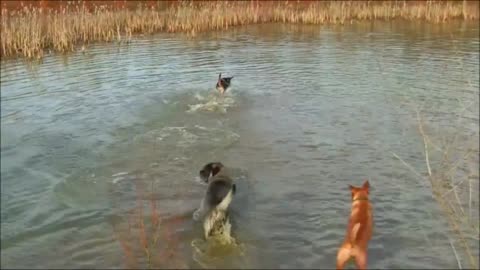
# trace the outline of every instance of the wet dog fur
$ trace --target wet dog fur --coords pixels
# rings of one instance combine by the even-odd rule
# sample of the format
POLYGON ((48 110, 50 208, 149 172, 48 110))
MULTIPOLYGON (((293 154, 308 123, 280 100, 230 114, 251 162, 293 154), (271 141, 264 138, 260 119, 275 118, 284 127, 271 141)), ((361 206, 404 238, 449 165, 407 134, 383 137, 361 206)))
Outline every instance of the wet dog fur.
POLYGON ((352 198, 352 206, 345 239, 337 252, 336 265, 336 269, 343 269, 346 263, 352 258, 354 259, 357 269, 366 269, 367 265, 367 255, 368 243, 372 236, 373 222, 372 207, 369 200, 369 190, 370 186, 368 180, 363 183, 362 187, 349 186, 352 198))
POLYGON ((219 162, 211 162, 206 164, 199 173, 200 177, 207 185, 207 189, 198 209, 194 212, 193 216, 194 220, 203 220, 204 235, 206 239, 215 234, 220 233, 218 230, 228 223, 228 209, 231 202, 236 191, 236 187, 231 178, 226 171, 223 164, 219 162))
POLYGON ((233 76, 231 77, 226 77, 222 78, 220 72, 217 83, 216 84, 216 88, 220 93, 222 96, 226 91, 230 86, 232 78, 233 80, 233 76))

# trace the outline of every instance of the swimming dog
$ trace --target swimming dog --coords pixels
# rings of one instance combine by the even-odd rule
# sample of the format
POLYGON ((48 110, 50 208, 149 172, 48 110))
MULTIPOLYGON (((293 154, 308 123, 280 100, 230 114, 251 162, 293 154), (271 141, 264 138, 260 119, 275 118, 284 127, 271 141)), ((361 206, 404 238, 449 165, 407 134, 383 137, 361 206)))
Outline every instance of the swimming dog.
POLYGON ((352 201, 352 206, 345 239, 338 251, 336 261, 336 269, 342 269, 349 260, 353 257, 357 268, 360 269, 366 269, 367 265, 367 255, 368 243, 372 235, 373 222, 372 207, 369 201, 369 190, 370 186, 368 180, 363 183, 362 187, 356 187, 349 185, 351 191, 352 201))
POLYGON ((216 89, 223 95, 227 89, 230 85, 233 78, 234 77, 226 77, 222 78, 220 72, 216 86, 216 89))
POLYGON ((193 216, 194 220, 203 220, 204 235, 206 239, 217 233, 224 233, 220 231, 228 222, 228 208, 236 191, 236 187, 232 180, 225 170, 224 165, 219 162, 212 162, 205 165, 199 173, 202 180, 208 184, 207 189, 198 209, 194 212, 193 216))

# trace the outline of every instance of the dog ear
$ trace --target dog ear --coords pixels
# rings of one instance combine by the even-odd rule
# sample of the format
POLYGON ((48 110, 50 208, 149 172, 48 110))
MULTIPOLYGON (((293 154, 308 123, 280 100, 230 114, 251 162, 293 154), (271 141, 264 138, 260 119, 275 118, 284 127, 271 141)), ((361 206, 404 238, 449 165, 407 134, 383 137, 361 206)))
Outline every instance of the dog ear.
POLYGON ((200 176, 205 183, 208 183, 208 181, 211 176, 213 167, 213 163, 208 163, 204 165, 204 166, 200 172, 199 171, 200 176))
POLYGON ((206 183, 207 183, 209 178, 209 174, 207 170, 205 169, 201 169, 203 170, 200 170, 199 174, 201 179, 206 183))
POLYGON ((220 171, 221 167, 222 166, 217 165, 213 165, 215 166, 212 166, 212 168, 210 176, 211 177, 215 176, 220 171))
POLYGON ((366 179, 362 186, 362 188, 369 189, 370 187, 369 181, 367 180, 366 179))
POLYGON ((355 188, 355 187, 351 185, 348 185, 349 188, 352 192, 355 188))

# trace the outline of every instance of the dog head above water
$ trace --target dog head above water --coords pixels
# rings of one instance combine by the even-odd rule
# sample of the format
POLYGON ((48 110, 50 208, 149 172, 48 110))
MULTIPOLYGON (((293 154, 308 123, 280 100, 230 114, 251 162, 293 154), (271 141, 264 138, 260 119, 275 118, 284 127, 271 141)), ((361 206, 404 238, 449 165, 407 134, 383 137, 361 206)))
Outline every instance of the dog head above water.
POLYGON ((212 162, 207 164, 206 164, 199 173, 201 179, 206 183, 208 183, 209 179, 219 173, 220 171, 224 166, 221 162, 212 162))
POLYGON ((350 185, 349 184, 349 188, 351 191, 352 197, 352 201, 359 200, 368 200, 369 191, 370 187, 369 182, 370 181, 366 180, 361 187, 357 187, 350 185))

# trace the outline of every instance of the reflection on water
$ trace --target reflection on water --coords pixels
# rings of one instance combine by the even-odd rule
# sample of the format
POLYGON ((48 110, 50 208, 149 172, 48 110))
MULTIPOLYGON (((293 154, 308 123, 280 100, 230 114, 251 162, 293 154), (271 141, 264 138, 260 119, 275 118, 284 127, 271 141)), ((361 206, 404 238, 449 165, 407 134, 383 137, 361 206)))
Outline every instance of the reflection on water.
POLYGON ((1 260, 2 267, 55 267, 102 268, 137 266, 196 268, 328 268, 334 266, 337 249, 343 238, 350 207, 347 184, 357 185, 367 177, 372 185, 375 227, 369 251, 369 268, 449 268, 458 266, 448 238, 449 229, 427 187, 393 157, 392 152, 402 157, 419 171, 423 171, 423 148, 408 104, 421 104, 440 134, 461 133, 462 138, 473 138, 477 143, 472 146, 478 153, 479 26, 463 23, 439 24, 369 22, 342 26, 265 25, 241 27, 222 32, 200 34, 194 39, 181 35, 165 34, 139 38, 130 46, 110 44, 91 45, 86 55, 47 56, 41 65, 28 66, 21 62, 3 61, 1 68, 1 260), (193 222, 191 216, 206 188, 196 180, 200 168, 209 161, 220 161, 232 168, 238 191, 232 206, 232 231, 238 246, 223 247, 203 241, 201 225, 193 222), (231 88, 222 98, 214 88, 219 71, 236 76, 231 88), (145 251, 142 230, 147 237, 150 253, 145 251), (461 127, 454 123, 458 115, 464 115, 461 127), (471 104, 460 109, 459 104, 471 104))

